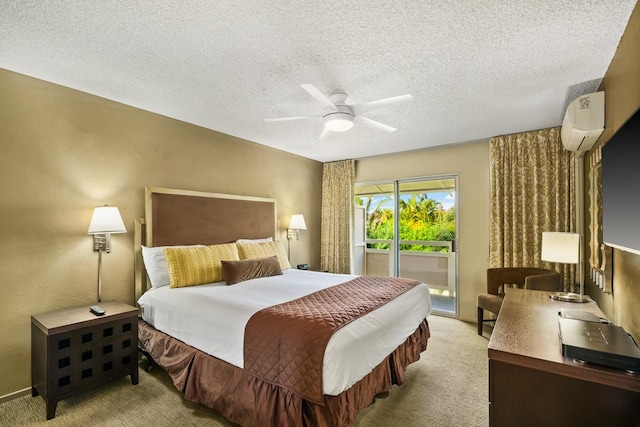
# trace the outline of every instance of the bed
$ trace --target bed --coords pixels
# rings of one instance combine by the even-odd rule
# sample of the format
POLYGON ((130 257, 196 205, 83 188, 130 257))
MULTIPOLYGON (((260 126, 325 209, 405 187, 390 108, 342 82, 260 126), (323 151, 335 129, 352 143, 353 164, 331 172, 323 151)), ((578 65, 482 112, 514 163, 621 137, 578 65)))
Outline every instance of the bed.
POLYGON ((189 400, 214 408, 230 420, 243 426, 345 426, 354 421, 359 411, 373 402, 376 395, 404 382, 405 367, 417 360, 426 348, 429 332, 427 318, 431 310, 428 287, 423 283, 402 279, 361 277, 291 269, 278 241, 277 210, 274 199, 146 187, 144 219, 136 220, 135 296, 141 310, 139 336, 140 348, 170 375, 176 388, 189 400), (204 278, 192 279, 181 262, 192 263, 195 255, 214 253, 215 262, 221 263, 220 271, 204 278), (169 287, 166 276, 159 277, 168 267, 169 287))

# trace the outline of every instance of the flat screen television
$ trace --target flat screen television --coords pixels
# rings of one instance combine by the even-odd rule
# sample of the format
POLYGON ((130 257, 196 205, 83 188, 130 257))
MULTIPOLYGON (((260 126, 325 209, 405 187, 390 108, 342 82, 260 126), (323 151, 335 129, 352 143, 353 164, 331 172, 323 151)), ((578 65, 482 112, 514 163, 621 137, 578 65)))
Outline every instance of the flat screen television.
POLYGON ((618 130, 602 148, 602 179, 603 239, 604 243, 615 248, 640 254, 640 107, 630 117, 618 130))

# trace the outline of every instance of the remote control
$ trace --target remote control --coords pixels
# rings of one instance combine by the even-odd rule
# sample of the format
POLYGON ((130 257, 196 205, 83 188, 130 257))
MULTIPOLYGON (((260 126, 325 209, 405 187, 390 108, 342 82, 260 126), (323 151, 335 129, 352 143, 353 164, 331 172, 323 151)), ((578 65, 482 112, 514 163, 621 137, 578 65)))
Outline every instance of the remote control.
POLYGON ((105 310, 99 306, 95 305, 90 307, 90 311, 95 315, 97 316, 101 316, 105 314, 105 310))

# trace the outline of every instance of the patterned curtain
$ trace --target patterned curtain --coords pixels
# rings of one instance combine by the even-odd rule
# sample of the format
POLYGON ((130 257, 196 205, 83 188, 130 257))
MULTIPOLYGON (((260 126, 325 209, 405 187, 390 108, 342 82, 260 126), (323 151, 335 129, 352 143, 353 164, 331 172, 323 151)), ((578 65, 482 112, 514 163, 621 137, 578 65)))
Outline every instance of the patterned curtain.
POLYGON ((589 172, 589 210, 588 210, 590 222, 589 221, 590 240, 589 244, 590 252, 589 262, 592 269, 599 270, 601 265, 600 248, 602 240, 602 189, 601 176, 602 172, 601 157, 601 153, 600 148, 595 150, 587 157, 587 161, 590 167, 589 172))
POLYGON ((352 272, 352 236, 355 200, 354 199, 355 163, 353 159, 323 164, 321 239, 321 268, 332 273, 344 273, 348 274, 352 272))
MULTIPOLYGON (((554 264, 541 261, 541 240, 543 231, 575 232, 575 165, 572 153, 563 149, 560 137, 560 127, 497 137, 490 139, 491 193, 490 237, 490 267, 529 267, 554 268, 554 264)), ((556 270, 562 274, 565 289, 575 282, 576 265, 555 264, 556 270)))
POLYGON ((602 145, 586 156, 586 163, 589 167, 589 188, 588 192, 589 196, 588 214, 589 218, 589 228, 588 226, 589 243, 585 250, 588 250, 591 280, 606 293, 612 293, 612 287, 611 274, 613 266, 611 264, 611 254, 612 248, 608 247, 602 243, 603 238, 602 221, 602 176, 601 151, 602 145))

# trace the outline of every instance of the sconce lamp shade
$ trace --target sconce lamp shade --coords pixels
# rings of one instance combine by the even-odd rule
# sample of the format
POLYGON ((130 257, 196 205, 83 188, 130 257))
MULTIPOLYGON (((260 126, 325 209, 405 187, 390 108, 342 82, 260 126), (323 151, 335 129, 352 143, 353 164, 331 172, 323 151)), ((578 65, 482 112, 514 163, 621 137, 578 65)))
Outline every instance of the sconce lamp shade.
POLYGON ((302 214, 295 214, 291 216, 290 223, 288 228, 294 230, 307 230, 306 224, 304 218, 302 214))
POLYGON ((580 260, 580 236, 578 233, 558 232, 542 232, 542 240, 541 259, 544 261, 571 264, 577 264, 580 260))
POLYGON ((107 234, 126 233, 126 229, 118 208, 104 205, 106 206, 95 207, 88 231, 88 234, 107 234))
POLYGON ((290 248, 290 242, 294 236, 299 241, 299 230, 307 230, 307 227, 304 218, 302 214, 293 214, 291 217, 288 229, 287 228, 288 250, 288 258, 291 259, 290 248))

